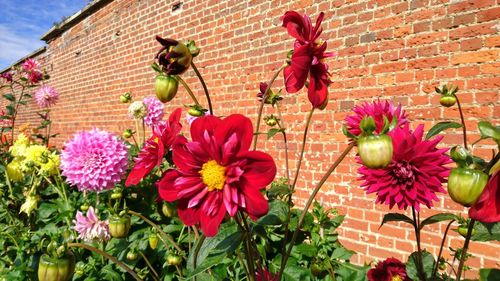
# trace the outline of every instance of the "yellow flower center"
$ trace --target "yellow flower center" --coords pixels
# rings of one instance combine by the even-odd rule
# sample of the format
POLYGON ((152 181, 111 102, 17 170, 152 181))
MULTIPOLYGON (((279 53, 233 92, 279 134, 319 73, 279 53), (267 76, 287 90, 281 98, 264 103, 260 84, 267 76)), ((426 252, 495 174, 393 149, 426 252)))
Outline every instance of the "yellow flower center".
POLYGON ((403 279, 400 275, 396 275, 392 277, 391 280, 392 281, 403 281, 403 279))
POLYGON ((208 191, 212 191, 215 189, 222 190, 224 186, 226 178, 225 174, 226 168, 220 165, 214 160, 211 160, 203 164, 202 168, 199 172, 202 178, 203 183, 207 184, 208 191))

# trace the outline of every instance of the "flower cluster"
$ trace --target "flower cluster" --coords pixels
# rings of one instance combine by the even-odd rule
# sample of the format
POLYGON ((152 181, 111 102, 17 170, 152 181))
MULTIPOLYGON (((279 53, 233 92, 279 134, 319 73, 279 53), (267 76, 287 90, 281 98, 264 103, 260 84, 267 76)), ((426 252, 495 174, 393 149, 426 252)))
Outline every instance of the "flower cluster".
POLYGON ((40 64, 37 60, 30 58, 26 60, 21 64, 21 67, 24 72, 22 75, 32 84, 35 84, 41 81, 43 77, 43 74, 40 69, 40 64))
POLYGON ((61 154, 61 167, 62 173, 70 184, 76 185, 80 191, 99 191, 112 188, 123 178, 128 166, 128 153, 127 148, 124 143, 115 136, 105 131, 95 129, 90 131, 76 134, 72 140, 65 144, 61 154))

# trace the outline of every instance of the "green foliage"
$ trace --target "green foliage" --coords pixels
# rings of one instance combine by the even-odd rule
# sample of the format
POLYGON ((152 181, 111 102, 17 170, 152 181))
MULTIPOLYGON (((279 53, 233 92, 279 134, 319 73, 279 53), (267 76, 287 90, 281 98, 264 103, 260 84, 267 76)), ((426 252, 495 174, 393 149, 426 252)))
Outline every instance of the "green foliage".
POLYGON ((447 122, 440 122, 433 126, 428 132, 425 138, 427 140, 431 138, 445 130, 452 128, 460 128, 463 126, 459 123, 446 121, 447 122))

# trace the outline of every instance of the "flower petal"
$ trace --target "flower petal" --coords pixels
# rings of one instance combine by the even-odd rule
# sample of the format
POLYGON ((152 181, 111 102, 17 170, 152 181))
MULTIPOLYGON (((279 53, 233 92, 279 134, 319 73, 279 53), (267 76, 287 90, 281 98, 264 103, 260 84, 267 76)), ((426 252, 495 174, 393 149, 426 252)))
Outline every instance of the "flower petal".
POLYGON ((181 173, 176 170, 170 169, 165 172, 163 176, 156 184, 160 197, 164 200, 169 201, 167 202, 172 202, 178 199, 176 187, 175 189, 175 180, 182 175, 181 174, 181 173))
POLYGON ((500 172, 496 172, 496 174, 491 177, 488 183, 483 192, 478 200, 469 210, 469 217, 476 220, 480 221, 484 223, 491 223, 500 222, 500 172))
POLYGON ((257 151, 250 151, 245 154, 243 158, 247 160, 242 177, 245 178, 249 185, 253 186, 255 189, 259 190, 266 187, 269 183, 270 184, 275 177, 277 170, 276 165, 272 157, 268 154, 263 152, 257 151))
MULTIPOLYGON (((223 145, 231 141, 231 138, 235 136, 235 140, 238 140, 238 143, 233 143, 233 147, 229 150, 243 151, 247 151, 250 147, 252 140, 253 132, 253 128, 250 119, 240 114, 234 114, 225 118, 219 125, 216 129, 214 135, 219 145, 223 145)), ((231 153, 231 151, 223 151, 224 155, 226 152, 231 153)))

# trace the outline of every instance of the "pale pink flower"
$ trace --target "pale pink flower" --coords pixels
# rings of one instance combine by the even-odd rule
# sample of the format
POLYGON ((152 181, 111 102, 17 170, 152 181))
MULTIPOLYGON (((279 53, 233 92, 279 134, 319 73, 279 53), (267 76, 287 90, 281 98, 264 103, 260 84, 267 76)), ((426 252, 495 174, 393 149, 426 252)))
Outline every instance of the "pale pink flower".
POLYGON ((109 231, 108 222, 99 220, 99 219, 94 211, 94 209, 91 205, 87 211, 86 216, 83 215, 79 210, 76 215, 76 219, 72 221, 75 224, 74 229, 79 233, 78 238, 83 240, 87 242, 101 242, 108 241, 111 237, 109 231))
POLYGON ((144 118, 144 122, 146 126, 152 127, 162 120, 164 116, 164 104, 157 98, 153 96, 149 96, 144 98, 143 102, 146 106, 147 110, 147 114, 144 118))
POLYGON ((48 108, 53 105, 55 105, 59 98, 59 94, 55 89, 50 86, 46 85, 44 85, 39 88, 35 93, 35 99, 38 105, 43 108, 48 108))

